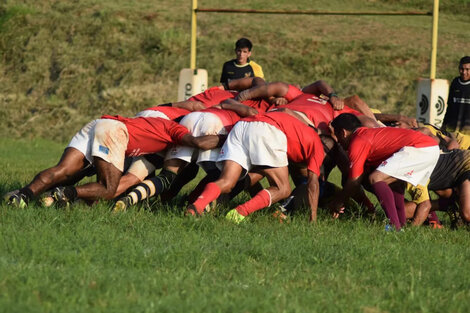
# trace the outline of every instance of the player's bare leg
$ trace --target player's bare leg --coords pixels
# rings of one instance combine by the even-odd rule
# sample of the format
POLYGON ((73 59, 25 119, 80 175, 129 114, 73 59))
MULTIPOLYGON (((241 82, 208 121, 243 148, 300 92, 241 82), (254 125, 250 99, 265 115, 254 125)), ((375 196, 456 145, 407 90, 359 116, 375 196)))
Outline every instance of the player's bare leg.
POLYGON ((217 181, 207 184, 203 191, 196 201, 188 206, 188 213, 193 215, 198 214, 203 214, 205 208, 209 203, 218 198, 221 193, 226 193, 230 192, 237 182, 243 170, 243 168, 236 162, 229 160, 224 161, 223 169, 221 175, 217 181))
POLYGON ((461 184, 458 189, 459 191, 459 202, 461 214, 462 218, 468 223, 470 223, 470 182, 468 179, 461 183, 461 184))
POLYGON ((251 213, 269 206, 273 203, 277 202, 288 197, 291 192, 289 177, 288 166, 277 168, 264 168, 259 171, 263 176, 266 176, 271 186, 259 192, 250 200, 245 203, 238 206, 234 209, 228 212, 227 219, 231 220, 238 223, 251 213))
POLYGON ((97 182, 94 182, 75 187, 76 191, 76 197, 82 199, 91 201, 101 199, 111 200, 114 196, 117 189, 122 172, 118 169, 111 163, 107 162, 102 159, 98 157, 94 157, 94 164, 96 168, 97 172, 97 182))
POLYGON ((8 200, 10 204, 21 207, 26 206, 29 201, 34 197, 45 191, 74 177, 87 163, 85 156, 81 152, 74 148, 69 147, 65 149, 58 164, 55 166, 42 171, 36 175, 32 181, 26 186, 20 189, 18 193, 14 195, 8 200))

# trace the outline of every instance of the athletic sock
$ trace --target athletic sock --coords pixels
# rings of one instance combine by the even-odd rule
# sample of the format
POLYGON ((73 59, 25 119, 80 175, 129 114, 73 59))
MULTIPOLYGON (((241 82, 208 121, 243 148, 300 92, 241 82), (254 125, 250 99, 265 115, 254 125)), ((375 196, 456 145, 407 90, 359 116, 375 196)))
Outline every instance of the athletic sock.
POLYGON ((131 200, 131 205, 134 205, 143 200, 159 194, 166 190, 168 190, 175 178, 176 174, 170 171, 163 169, 160 174, 156 176, 146 180, 136 186, 128 195, 131 200))
POLYGON ((77 191, 75 187, 73 186, 66 186, 64 189, 64 194, 71 203, 77 199, 77 191))
POLYGON ((209 171, 208 171, 206 176, 202 179, 194 189, 188 196, 188 203, 192 203, 196 201, 199 196, 200 196, 204 189, 207 184, 213 182, 219 178, 221 173, 219 170, 211 170, 209 171))
POLYGON ((394 191, 392 190, 394 196, 395 204, 395 205, 397 209, 398 218, 402 227, 406 225, 406 214, 405 209, 404 194, 400 193, 401 192, 394 191))
POLYGON ((430 222, 434 222, 440 224, 441 224, 439 219, 435 211, 431 211, 428 215, 428 221, 430 222))
POLYGON ((206 206, 211 202, 216 199, 217 199, 221 192, 221 190, 219 186, 215 183, 211 182, 212 183, 207 184, 202 193, 198 198, 193 204, 198 214, 202 214, 203 213, 206 206))
POLYGON ((380 181, 371 185, 380 203, 385 212, 386 216, 389 218, 390 222, 395 228, 397 231, 401 228, 394 199, 394 195, 390 187, 384 181, 380 181))
POLYGON ((24 195, 25 196, 25 200, 27 204, 34 196, 34 193, 32 192, 30 188, 26 187, 19 189, 19 193, 24 195))
POLYGON ((236 207, 237 212, 244 216, 247 216, 252 213, 258 210, 262 209, 271 205, 271 196, 270 192, 266 189, 263 189, 250 200, 236 207))

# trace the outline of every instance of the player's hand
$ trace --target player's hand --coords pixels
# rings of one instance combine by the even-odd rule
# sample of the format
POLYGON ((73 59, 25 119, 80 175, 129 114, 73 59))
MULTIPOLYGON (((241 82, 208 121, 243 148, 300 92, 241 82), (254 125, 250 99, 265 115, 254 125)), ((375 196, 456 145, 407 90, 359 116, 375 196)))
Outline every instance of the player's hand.
POLYGON ((343 109, 344 107, 344 100, 336 96, 331 96, 333 97, 329 98, 329 102, 330 102, 334 109, 334 110, 338 111, 343 109))
POLYGON ((343 206, 342 208, 341 208, 337 211, 333 212, 332 215, 333 219, 338 219, 340 216, 340 214, 343 214, 345 209, 343 206))
POLYGON ((399 120, 397 122, 397 126, 401 128, 416 128, 418 127, 418 123, 416 119, 401 115, 399 120))
POLYGON ((238 94, 235 98, 235 100, 240 102, 248 100, 248 95, 249 91, 248 89, 243 91, 242 91, 239 93, 238 94))
POLYGON ((244 116, 253 116, 258 114, 258 112, 255 108, 246 106, 246 115, 244 116))
POLYGON ((206 108, 204 104, 202 102, 198 101, 185 101, 183 102, 179 102, 175 103, 174 107, 185 109, 192 112, 202 110, 206 108))
POLYGON ((277 97, 272 100, 272 104, 276 105, 274 106, 279 106, 284 105, 288 103, 287 99, 286 99, 283 97, 277 97))

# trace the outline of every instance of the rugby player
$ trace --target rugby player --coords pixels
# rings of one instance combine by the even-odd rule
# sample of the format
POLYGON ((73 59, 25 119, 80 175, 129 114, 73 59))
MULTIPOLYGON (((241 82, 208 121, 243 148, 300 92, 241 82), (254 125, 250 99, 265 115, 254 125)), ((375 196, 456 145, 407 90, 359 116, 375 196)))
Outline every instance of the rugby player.
MULTIPOLYGON (((188 128, 193 136, 210 135, 226 135, 237 121, 241 118, 258 114, 260 112, 264 112, 270 108, 271 104, 263 100, 248 100, 243 103, 229 101, 235 96, 234 92, 222 90, 216 88, 211 92, 205 92, 197 99, 208 106, 219 102, 225 99, 220 105, 214 106, 204 110, 190 113, 181 120, 180 124, 188 128)), ((208 176, 201 181, 200 185, 213 181, 218 178, 220 172, 215 165, 220 149, 214 149, 202 151, 197 151, 193 147, 181 146, 177 146, 170 149, 167 154, 162 173, 169 172, 177 174, 191 162, 198 164, 205 170, 208 176)), ((163 184, 160 180, 167 179, 168 175, 163 176, 159 175, 144 181, 133 189, 128 195, 118 200, 113 209, 115 211, 122 211, 144 199, 161 194, 170 188, 172 181, 166 181, 163 184)), ((201 185, 195 189, 203 188, 201 185)))
POLYGON ((72 139, 62 156, 58 164, 37 174, 30 184, 20 189, 18 193, 12 195, 7 202, 11 205, 25 207, 32 198, 56 185, 63 183, 76 174, 89 163, 95 166, 97 173, 97 182, 90 183, 79 186, 55 187, 54 192, 54 197, 58 202, 67 203, 79 198, 85 200, 110 199, 114 197, 124 166, 124 160, 126 156, 136 156, 153 153, 166 149, 171 144, 185 144, 203 149, 211 149, 220 144, 220 137, 214 136, 192 137, 187 129, 175 122, 159 118, 147 118, 143 117, 133 118, 104 115, 101 119, 93 120, 82 128, 72 139))
MULTIPOLYGON (((436 191, 442 198, 447 199, 455 197, 459 205, 460 215, 465 222, 470 222, 470 150, 465 150, 455 149, 448 152, 441 153, 437 163, 431 175, 429 184, 418 187, 419 192, 411 192, 414 196, 412 200, 418 203, 418 207, 415 211, 411 210, 407 215, 413 213, 415 225, 420 225, 424 220, 431 206, 428 190, 436 191), (455 191, 453 195, 446 190, 455 191)), ((444 200, 440 203, 447 202, 445 207, 440 207, 441 210, 448 211, 447 205, 452 203, 444 200)), ((410 205, 410 209, 414 208, 410 205)))
POLYGON ((324 153, 321 141, 316 131, 300 120, 295 112, 288 111, 284 112, 272 112, 243 119, 237 123, 229 134, 226 142, 220 152, 218 163, 222 162, 222 173, 219 179, 212 183, 207 184, 204 190, 197 200, 188 206, 187 213, 193 215, 202 215, 206 206, 221 194, 230 192, 241 175, 250 172, 251 181, 258 181, 266 176, 271 186, 260 191, 250 200, 227 213, 227 218, 238 223, 253 212, 259 210, 287 197, 291 192, 289 180, 288 161, 295 163, 306 163, 308 170, 308 179, 309 203, 311 211, 310 221, 316 221, 319 190, 318 178, 320 174, 320 167, 323 161, 324 153))
POLYGON ((432 138, 417 131, 406 129, 386 127, 378 128, 367 128, 362 126, 358 118, 352 114, 345 113, 334 119, 332 125, 336 137, 338 141, 348 153, 350 164, 349 177, 341 197, 332 203, 332 209, 338 211, 343 207, 346 200, 358 190, 363 179, 367 176, 373 190, 391 223, 398 232, 406 223, 406 218, 404 204, 404 194, 405 186, 404 182, 408 182, 414 185, 426 184, 439 158, 439 148, 437 142, 432 138), (369 172, 365 167, 371 168, 371 174, 365 174, 369 172))

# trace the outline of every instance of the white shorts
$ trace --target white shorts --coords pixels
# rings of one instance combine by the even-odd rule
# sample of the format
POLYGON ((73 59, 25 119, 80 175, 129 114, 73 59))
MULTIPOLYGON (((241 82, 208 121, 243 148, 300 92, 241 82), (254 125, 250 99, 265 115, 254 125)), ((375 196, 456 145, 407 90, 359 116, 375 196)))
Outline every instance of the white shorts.
POLYGON ((87 160, 93 165, 93 157, 99 157, 107 162, 112 164, 122 172, 124 168, 125 150, 126 152, 129 137, 127 129, 124 123, 110 119, 100 119, 92 121, 83 127, 72 139, 68 146, 76 149, 83 153, 87 160))
MULTIPOLYGON (((208 112, 192 112, 187 115, 181 120, 180 124, 188 129, 193 136, 198 137, 196 136, 227 134, 227 132, 220 118, 215 114, 208 112)), ((182 146, 176 146, 169 150, 166 156, 166 160, 176 158, 188 162, 195 162, 199 164, 202 162, 216 162, 219 156, 220 148, 217 148, 209 150, 199 150, 192 147, 182 146)))
POLYGON ((158 117, 163 118, 169 120, 168 116, 165 114, 159 111, 153 110, 145 110, 136 114, 135 117, 158 117))
POLYGON ((250 171, 253 166, 283 167, 288 165, 287 150, 287 139, 284 133, 274 126, 264 122, 251 122, 239 121, 233 128, 229 134, 226 141, 221 149, 219 157, 217 161, 217 165, 220 169, 222 166, 221 161, 231 160, 241 165, 245 170, 250 171))
POLYGON ((379 165, 376 170, 377 170, 390 176, 407 182, 415 186, 420 185, 427 185, 429 179, 438 161, 440 152, 438 146, 418 148, 406 146, 401 149, 379 165))

